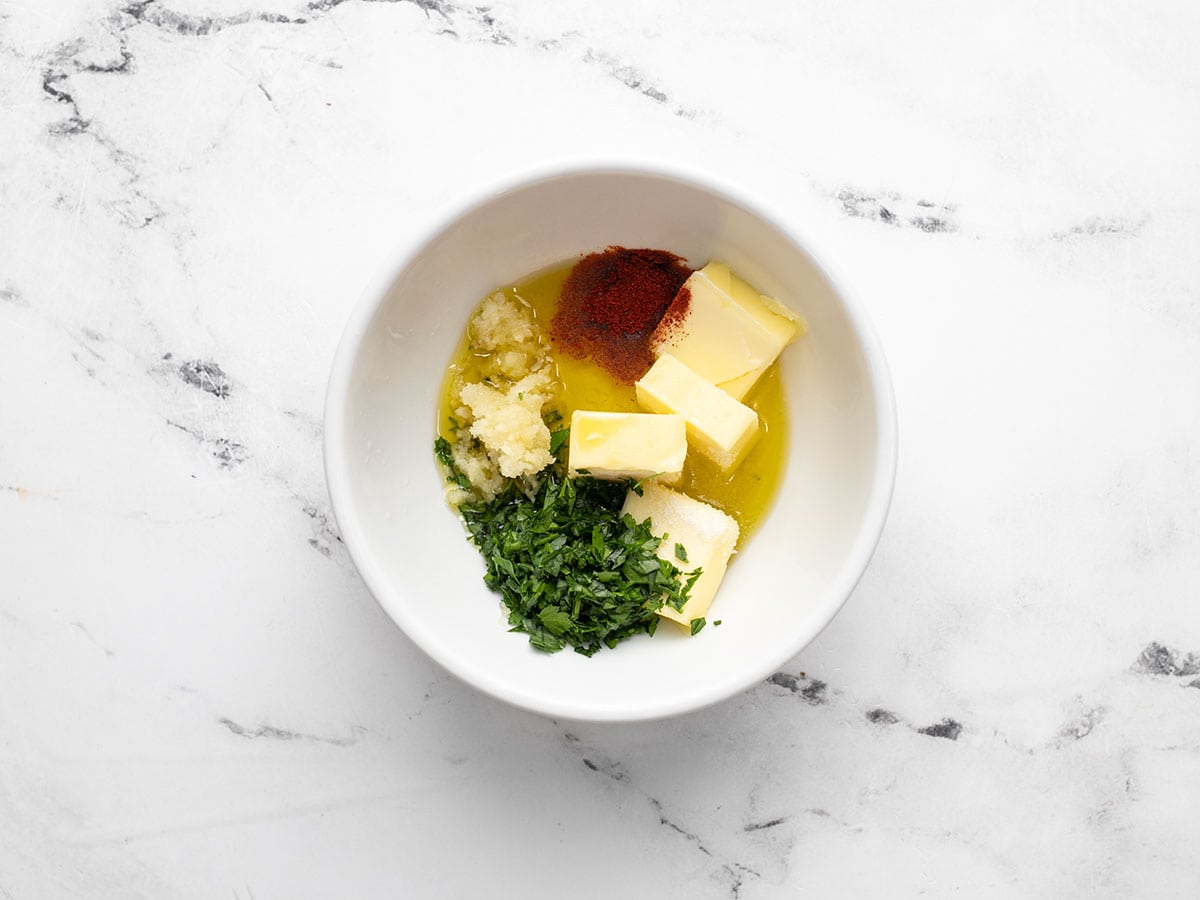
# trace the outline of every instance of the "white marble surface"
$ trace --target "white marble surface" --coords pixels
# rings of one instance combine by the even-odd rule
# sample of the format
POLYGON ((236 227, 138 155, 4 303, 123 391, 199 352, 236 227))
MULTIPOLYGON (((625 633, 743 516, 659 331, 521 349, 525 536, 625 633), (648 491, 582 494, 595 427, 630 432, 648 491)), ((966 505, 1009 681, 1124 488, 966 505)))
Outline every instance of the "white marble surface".
POLYGON ((1200 885, 1200 270, 1200 15, 1194 2, 687 2, 363 2, 359 0, 0 0, 0 740, 0 899, 361 897, 1196 896, 1200 885), (901 460, 893 511, 872 567, 836 623, 771 681, 714 708, 662 723, 607 727, 549 721, 499 705, 443 673, 392 626, 357 579, 330 518, 319 457, 324 376, 357 289, 384 254, 469 188, 555 155, 649 153, 710 169, 789 209, 856 289, 877 323, 893 368, 901 419, 901 460))

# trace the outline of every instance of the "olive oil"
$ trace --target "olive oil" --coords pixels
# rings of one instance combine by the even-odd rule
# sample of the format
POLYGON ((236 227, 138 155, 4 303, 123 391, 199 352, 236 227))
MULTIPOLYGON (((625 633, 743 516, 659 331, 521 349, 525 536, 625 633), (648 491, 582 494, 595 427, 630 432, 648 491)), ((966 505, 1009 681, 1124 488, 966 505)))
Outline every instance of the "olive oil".
MULTIPOLYGON (((725 473, 700 453, 690 450, 681 480, 673 487, 723 510, 737 520, 740 530, 739 547, 743 545, 765 517, 783 475, 788 433, 784 393, 777 366, 770 368, 742 402, 758 412, 760 437, 734 472, 725 473)), ((567 423, 574 409, 639 412, 634 386, 620 383, 599 365, 561 353, 551 343, 552 355, 563 387, 556 410, 567 423)), ((563 283, 571 272, 573 262, 538 274, 504 290, 529 305, 543 334, 547 337, 563 283)), ((444 383, 440 397, 439 434, 449 439, 454 417, 450 396, 456 373, 468 377, 478 366, 465 331, 444 383)))

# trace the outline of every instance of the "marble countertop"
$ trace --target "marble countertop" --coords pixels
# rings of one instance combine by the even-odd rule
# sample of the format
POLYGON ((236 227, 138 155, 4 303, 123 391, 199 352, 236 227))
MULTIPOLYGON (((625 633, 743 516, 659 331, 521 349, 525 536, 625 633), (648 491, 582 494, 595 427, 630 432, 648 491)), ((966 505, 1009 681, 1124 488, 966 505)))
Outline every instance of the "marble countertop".
POLYGON ((0 0, 0 652, 0 898, 614 897, 764 898, 789 896, 1184 897, 1200 891, 1195 835, 1200 772, 1200 69, 1194 54, 1200 19, 1195 3, 760 3, 513 0, 486 7, 448 0, 0 0), (338 537, 323 483, 320 440, 324 384, 334 347, 358 290, 386 254, 472 188, 554 156, 647 153, 714 171, 790 211, 849 281, 875 320, 893 369, 902 433, 893 511, 871 567, 839 618, 783 671, 727 703, 674 720, 617 727, 551 721, 496 703, 446 674, 392 626, 360 582, 338 537))

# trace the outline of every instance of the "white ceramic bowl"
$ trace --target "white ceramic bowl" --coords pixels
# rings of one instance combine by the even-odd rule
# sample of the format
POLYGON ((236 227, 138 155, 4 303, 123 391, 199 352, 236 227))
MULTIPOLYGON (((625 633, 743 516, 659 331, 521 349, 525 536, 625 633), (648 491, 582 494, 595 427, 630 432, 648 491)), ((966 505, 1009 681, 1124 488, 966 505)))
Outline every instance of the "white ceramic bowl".
POLYGON ((326 402, 325 465, 333 508, 343 539, 364 581, 390 617, 428 654, 463 680, 505 701, 548 715, 589 720, 630 721, 678 714, 727 698, 768 676, 810 642, 840 609, 865 569, 882 530, 893 487, 897 444, 893 395, 882 351, 863 311, 837 286, 791 227, 707 176, 656 166, 559 166, 485 193, 434 228, 423 244, 403 248, 366 291, 352 314, 334 361, 326 402), (729 569, 709 617, 724 621, 691 638, 664 627, 587 658, 568 649, 550 656, 530 648, 525 635, 509 633, 500 600, 481 582, 485 565, 446 502, 432 450, 439 390, 448 361, 474 305, 491 290, 587 252, 613 245, 667 249, 698 265, 718 258, 744 278, 805 316, 810 333, 786 350, 781 361, 792 431, 785 479, 769 515, 729 569))

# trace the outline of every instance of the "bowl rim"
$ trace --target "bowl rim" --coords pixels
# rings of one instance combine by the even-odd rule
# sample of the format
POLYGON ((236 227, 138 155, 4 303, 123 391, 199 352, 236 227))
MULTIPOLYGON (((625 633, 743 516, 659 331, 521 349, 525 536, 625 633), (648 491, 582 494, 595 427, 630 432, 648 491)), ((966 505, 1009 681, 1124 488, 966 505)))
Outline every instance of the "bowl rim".
POLYGON ((873 324, 848 284, 816 249, 816 244, 785 215, 745 190, 709 172, 672 161, 641 158, 572 159, 550 160, 480 185, 426 220, 428 224, 401 241, 360 291, 334 353, 326 388, 323 428, 323 462, 332 513, 349 556, 369 592, 395 625, 435 662, 472 687, 516 707, 551 717, 593 722, 631 722, 667 718, 705 708, 737 694, 768 677, 810 644, 837 616, 864 575, 882 534, 894 492, 898 454, 898 427, 895 395, 887 361, 873 324), (869 495, 860 526, 839 576, 827 593, 837 598, 811 628, 798 631, 773 654, 765 654, 744 668, 742 677, 725 679, 697 697, 651 701, 627 712, 592 709, 538 698, 501 684, 480 681, 452 655, 441 652, 438 643, 425 638, 424 629, 401 605, 384 601, 391 589, 371 555, 352 498, 348 452, 343 440, 351 375, 370 325, 396 281, 410 265, 463 218, 506 195, 564 178, 607 175, 638 176, 670 181, 705 192, 738 207, 772 227, 798 247, 834 291, 861 346, 875 404, 878 447, 869 495))

